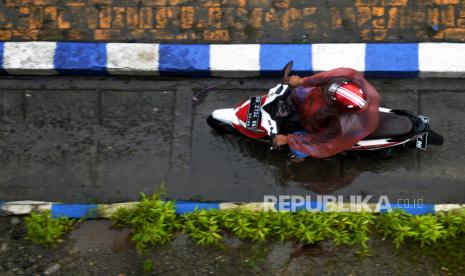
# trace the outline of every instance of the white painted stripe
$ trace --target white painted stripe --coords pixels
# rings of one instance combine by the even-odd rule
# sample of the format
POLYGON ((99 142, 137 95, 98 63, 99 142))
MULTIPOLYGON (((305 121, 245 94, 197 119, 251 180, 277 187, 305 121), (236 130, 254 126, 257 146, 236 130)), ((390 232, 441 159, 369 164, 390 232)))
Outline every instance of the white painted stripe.
POLYGON ((213 76, 248 76, 259 75, 260 69, 260 44, 233 44, 231 45, 210 45, 210 66, 213 76))
POLYGON ((97 217, 101 218, 111 218, 116 211, 121 208, 125 208, 130 209, 137 205, 140 202, 124 202, 124 203, 104 204, 102 204, 98 205, 97 217))
POLYGON ((448 212, 453 210, 464 209, 465 209, 465 204, 438 204, 434 206, 435 212, 435 213, 442 212, 448 212))
POLYGON ((9 202, 5 203, 2 207, 2 210, 8 214, 17 215, 23 215, 31 213, 33 211, 42 211, 51 210, 51 207, 53 203, 46 202, 30 201, 19 201, 15 202, 9 202))
POLYGON ((362 212, 379 213, 380 206, 376 203, 368 203, 364 204, 358 203, 343 203, 331 202, 327 202, 325 207, 326 207, 324 211, 327 212, 346 212, 357 213, 362 212))
POLYGON ((228 202, 224 203, 220 203, 219 205, 219 209, 222 210, 240 209, 240 210, 261 211, 277 211, 275 207, 275 204, 270 202, 257 202, 241 203, 228 202))
POLYGON ((362 43, 356 44, 312 44, 312 65, 313 71, 325 71, 340 67, 348 67, 363 72, 365 69, 365 51, 366 45, 362 43))
POLYGON ((465 77, 465 43, 419 43, 419 63, 420 77, 465 77))
POLYGON ((56 42, 6 42, 4 45, 3 68, 10 74, 27 74, 48 75, 58 73, 54 70, 54 57, 56 46, 56 42))
POLYGON ((31 204, 35 205, 42 204, 52 204, 53 202, 38 201, 28 200, 23 200, 21 201, 13 201, 5 202, 4 204, 14 205, 15 204, 31 204))
POLYGON ((146 44, 136 43, 132 44, 124 43, 109 43, 106 45, 107 49, 107 70, 110 74, 139 75, 153 75, 157 73, 159 62, 159 44, 146 44))

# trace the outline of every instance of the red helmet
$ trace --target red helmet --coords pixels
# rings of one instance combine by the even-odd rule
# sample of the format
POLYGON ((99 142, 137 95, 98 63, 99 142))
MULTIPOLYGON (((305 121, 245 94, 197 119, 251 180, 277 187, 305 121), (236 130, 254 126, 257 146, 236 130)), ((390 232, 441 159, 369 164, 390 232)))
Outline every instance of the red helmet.
POLYGON ((360 86, 353 82, 347 81, 336 81, 328 87, 328 95, 331 103, 335 105, 337 109, 341 111, 345 111, 354 112, 362 110, 367 106, 367 99, 366 95, 360 87, 360 86))

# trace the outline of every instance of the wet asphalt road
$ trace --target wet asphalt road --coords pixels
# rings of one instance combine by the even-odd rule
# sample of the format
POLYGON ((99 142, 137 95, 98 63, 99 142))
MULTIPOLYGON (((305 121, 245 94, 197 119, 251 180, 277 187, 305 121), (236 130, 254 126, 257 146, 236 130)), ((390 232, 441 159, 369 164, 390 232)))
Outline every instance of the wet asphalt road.
POLYGON ((432 79, 428 80, 373 80, 381 95, 383 106, 406 109, 428 115, 435 130, 445 136, 446 141, 443 146, 431 146, 425 153, 414 150, 398 152, 392 160, 381 160, 370 157, 357 158, 337 157, 327 160, 309 160, 299 164, 288 164, 284 152, 270 152, 267 146, 252 140, 232 135, 219 135, 206 126, 205 119, 213 109, 233 106, 252 95, 261 94, 277 83, 275 79, 224 80, 220 79, 173 79, 97 77, 12 77, 2 76, 0 80, 0 155, 0 201, 27 199, 70 202, 114 202, 136 199, 140 192, 150 193, 161 183, 165 183, 170 198, 230 201, 262 201, 264 195, 294 194, 314 196, 318 194, 388 196, 391 201, 421 199, 425 202, 440 203, 465 203, 465 137, 465 80, 432 79), (199 94, 202 89, 211 85, 216 85, 211 91, 199 94))

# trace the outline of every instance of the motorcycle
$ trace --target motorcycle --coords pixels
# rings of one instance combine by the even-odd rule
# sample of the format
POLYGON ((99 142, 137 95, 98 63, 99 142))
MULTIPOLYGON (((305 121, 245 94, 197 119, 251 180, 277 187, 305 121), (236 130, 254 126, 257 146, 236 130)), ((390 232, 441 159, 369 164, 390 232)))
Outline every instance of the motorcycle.
MULTIPOLYGON (((296 112, 290 116, 287 111, 283 117, 282 107, 286 105, 286 100, 292 90, 291 86, 281 83, 270 89, 267 94, 251 97, 233 108, 215 109, 207 119, 207 124, 212 128, 220 132, 236 133, 265 142, 270 143, 276 134, 287 134, 299 130, 298 116, 296 112)), ((414 148, 421 150, 426 150, 428 145, 443 145, 443 137, 431 129, 429 117, 422 115, 418 115, 406 110, 379 107, 379 123, 374 132, 352 146, 351 152, 372 151, 379 151, 391 156, 392 149, 401 147, 414 148)), ((283 69, 283 79, 289 76, 294 62, 290 61, 283 69)), ((292 162, 296 157, 289 153, 288 158, 292 162)))

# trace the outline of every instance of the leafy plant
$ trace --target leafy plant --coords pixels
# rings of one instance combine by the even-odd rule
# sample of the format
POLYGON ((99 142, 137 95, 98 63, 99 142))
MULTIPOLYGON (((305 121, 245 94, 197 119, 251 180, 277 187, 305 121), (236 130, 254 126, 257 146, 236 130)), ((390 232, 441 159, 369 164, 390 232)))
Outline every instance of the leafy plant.
POLYGON ((396 248, 400 248, 401 244, 408 239, 419 242, 421 246, 428 245, 441 241, 451 237, 456 237, 465 233, 465 213, 442 213, 435 215, 430 214, 415 216, 411 215, 399 210, 395 210, 395 211, 382 214, 379 217, 376 224, 378 231, 382 233, 386 237, 392 237, 396 248))
POLYGON ((179 221, 175 211, 175 206, 173 201, 162 201, 159 194, 155 193, 148 196, 143 193, 142 192, 140 201, 134 207, 129 209, 123 208, 118 209, 113 216, 112 219, 117 226, 130 226, 132 229, 132 240, 135 244, 138 251, 143 254, 149 245, 164 244, 172 240, 173 236, 180 227, 179 221))
POLYGON ((282 242, 296 238, 296 232, 299 226, 297 222, 297 216, 298 215, 284 212, 270 212, 268 216, 269 223, 272 237, 282 242))
POLYGON ((258 212, 247 210, 228 210, 223 212, 222 220, 222 224, 225 230, 229 231, 241 239, 250 240, 257 242, 265 241, 270 234, 272 229, 271 227, 271 220, 268 218, 273 217, 267 212, 258 212))
POLYGON ((154 268, 154 264, 152 260, 148 259, 143 262, 143 268, 144 272, 152 272, 154 268))
POLYGON ((381 214, 364 213, 312 212, 301 211, 297 212, 260 212, 243 209, 215 210, 199 210, 179 216, 176 215, 174 201, 161 201, 158 193, 148 196, 142 193, 140 202, 134 207, 128 208, 119 208, 112 218, 115 224, 121 226, 130 226, 133 234, 132 238, 139 252, 143 252, 151 245, 163 244, 172 240, 173 236, 180 231, 184 232, 199 245, 221 244, 223 233, 230 233, 241 239, 261 242, 269 240, 294 241, 310 244, 325 240, 332 240, 337 246, 349 246, 358 248, 357 254, 369 255, 368 241, 373 230, 380 232, 386 238, 391 238, 397 249, 406 241, 411 241, 423 246, 427 245, 431 247, 446 240, 455 239, 463 239, 465 232, 465 211, 427 215, 414 216, 398 210, 381 214))
POLYGON ((395 211, 385 213, 380 216, 377 221, 376 226, 379 231, 383 234, 385 238, 389 237, 393 238, 394 245, 399 248, 406 238, 414 238, 417 234, 412 228, 410 224, 411 219, 412 215, 411 215, 399 210, 393 210, 395 211))
POLYGON ((417 234, 413 238, 420 242, 421 246, 429 245, 437 241, 442 239, 446 236, 446 232, 443 224, 439 222, 436 216, 429 214, 430 215, 419 216, 415 216, 412 222, 413 226, 412 227, 417 234))
POLYGON ((222 238, 221 219, 221 211, 215 210, 210 211, 204 210, 198 210, 198 211, 190 213, 185 214, 181 217, 184 231, 188 234, 190 238, 194 240, 197 244, 202 245, 219 244, 222 238))
POLYGON ((25 223, 27 231, 26 239, 28 239, 35 243, 46 247, 50 247, 54 246, 58 244, 65 233, 72 229, 72 227, 75 221, 65 217, 55 218, 51 218, 51 211, 39 212, 41 213, 33 212, 28 216, 23 219, 25 223))
POLYGON ((458 210, 455 212, 441 213, 437 215, 437 218, 438 222, 444 225, 445 232, 445 236, 446 238, 453 237, 458 237, 456 236, 465 234, 465 210, 458 210))
POLYGON ((332 213, 310 212, 300 211, 295 214, 295 223, 296 227, 294 231, 296 239, 302 242, 311 244, 320 241, 328 239, 333 240, 335 244, 339 246, 343 245, 350 246, 358 246, 362 249, 359 253, 367 254, 368 250, 367 242, 371 231, 371 225, 373 224, 374 216, 370 213, 332 213))

